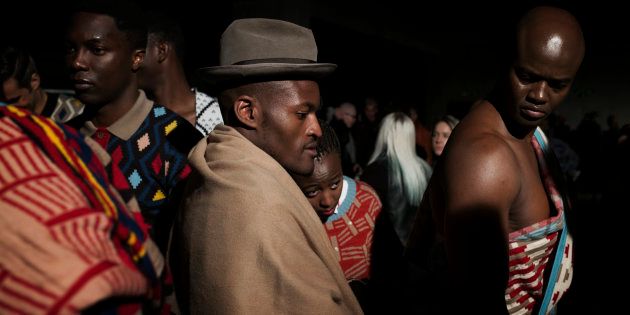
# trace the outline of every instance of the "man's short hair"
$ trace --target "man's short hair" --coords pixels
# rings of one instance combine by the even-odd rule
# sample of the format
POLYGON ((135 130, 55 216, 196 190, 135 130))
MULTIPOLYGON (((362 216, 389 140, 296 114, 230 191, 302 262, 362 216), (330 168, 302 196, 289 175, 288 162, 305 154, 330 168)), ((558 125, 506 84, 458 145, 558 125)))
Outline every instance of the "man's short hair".
POLYGON ((170 43, 174 48, 178 58, 183 61, 185 52, 185 41, 182 29, 178 21, 163 11, 154 10, 146 13, 146 19, 148 34, 156 37, 160 40, 170 43))
POLYGON ((119 30, 125 34, 128 41, 133 49, 145 49, 147 42, 147 31, 145 15, 138 4, 132 1, 114 0, 78 0, 70 11, 75 14, 81 12, 100 14, 107 15, 113 18, 119 30))

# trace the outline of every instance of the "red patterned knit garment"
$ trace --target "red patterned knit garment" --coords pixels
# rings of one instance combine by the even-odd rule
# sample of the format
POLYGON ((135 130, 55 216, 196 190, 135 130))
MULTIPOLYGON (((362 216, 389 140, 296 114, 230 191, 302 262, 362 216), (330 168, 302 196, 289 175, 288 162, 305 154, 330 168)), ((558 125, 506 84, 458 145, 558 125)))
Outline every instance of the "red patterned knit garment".
POLYGON ((537 157, 540 172, 545 188, 553 206, 552 217, 509 234, 509 278, 505 297, 509 313, 518 315, 525 314, 530 314, 536 309, 544 307, 543 313, 547 313, 554 308, 558 301, 568 288, 572 279, 572 263, 573 251, 571 235, 567 234, 566 241, 561 243, 562 247, 557 249, 562 229, 566 227, 564 215, 564 205, 559 192, 550 173, 542 151, 540 141, 546 142, 543 134, 539 129, 537 135, 542 139, 537 141, 536 137, 532 137, 532 145, 537 157), (545 279, 545 271, 553 267, 556 250, 559 251, 559 266, 555 278, 545 279), (545 290, 549 285, 554 291, 548 305, 542 305, 545 290))
POLYGON ((344 177, 344 183, 348 188, 345 198, 341 200, 337 212, 327 219, 324 225, 330 241, 338 256, 339 261, 345 276, 347 280, 358 279, 369 279, 370 261, 372 243, 375 220, 381 211, 382 205, 380 200, 374 190, 367 184, 363 182, 344 177))

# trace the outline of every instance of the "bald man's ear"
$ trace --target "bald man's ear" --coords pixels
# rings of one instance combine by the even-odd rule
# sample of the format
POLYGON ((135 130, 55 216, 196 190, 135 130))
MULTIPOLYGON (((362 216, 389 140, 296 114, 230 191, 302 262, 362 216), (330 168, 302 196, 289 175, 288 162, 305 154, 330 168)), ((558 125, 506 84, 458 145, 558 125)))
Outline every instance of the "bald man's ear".
POLYGON ((237 119, 244 125, 252 129, 256 129, 260 124, 260 120, 262 119, 260 107, 258 100, 249 96, 241 96, 236 99, 233 104, 234 112, 237 119))

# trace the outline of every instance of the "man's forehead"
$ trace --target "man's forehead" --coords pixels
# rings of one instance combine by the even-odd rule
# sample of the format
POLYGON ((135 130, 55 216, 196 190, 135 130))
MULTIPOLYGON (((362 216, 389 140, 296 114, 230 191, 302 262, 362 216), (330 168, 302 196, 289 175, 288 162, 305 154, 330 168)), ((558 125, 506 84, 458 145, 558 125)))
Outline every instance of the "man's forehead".
POLYGON ((105 39, 123 35, 122 31, 120 31, 113 17, 105 14, 86 12, 79 12, 74 15, 73 22, 70 29, 71 32, 80 32, 87 38, 103 40, 105 39))

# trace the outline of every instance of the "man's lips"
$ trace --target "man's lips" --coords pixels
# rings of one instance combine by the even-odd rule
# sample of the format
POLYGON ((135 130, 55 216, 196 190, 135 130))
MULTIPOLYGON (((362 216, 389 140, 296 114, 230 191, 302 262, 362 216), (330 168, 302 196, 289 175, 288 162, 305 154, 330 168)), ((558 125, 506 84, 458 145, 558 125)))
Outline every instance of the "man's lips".
POLYGON ((94 84, 88 80, 82 79, 77 79, 73 80, 75 90, 83 90, 91 88, 94 84))
POLYGON ((537 119, 542 118, 547 114, 542 110, 533 106, 524 106, 520 108, 521 113, 522 113, 529 117, 537 119))
POLYGON ((305 146, 305 151, 309 152, 314 158, 317 154, 316 145, 315 143, 312 144, 308 144, 310 145, 305 146))
POLYGON ((524 109, 523 111, 529 116, 535 118, 541 118, 545 116, 545 113, 543 112, 530 110, 524 109))

